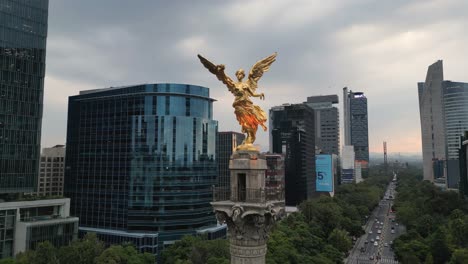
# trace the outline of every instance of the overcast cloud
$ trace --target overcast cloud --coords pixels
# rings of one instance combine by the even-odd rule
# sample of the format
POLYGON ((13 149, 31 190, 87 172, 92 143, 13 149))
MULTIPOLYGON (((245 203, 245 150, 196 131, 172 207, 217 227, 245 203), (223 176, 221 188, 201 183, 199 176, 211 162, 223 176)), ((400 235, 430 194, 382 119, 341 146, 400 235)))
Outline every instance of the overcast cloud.
MULTIPOLYGON (((258 84, 267 97, 265 101, 255 101, 267 111, 273 106, 285 103, 301 103, 310 95, 339 94, 341 110, 342 88, 346 86, 352 90, 364 92, 368 98, 370 151, 381 152, 383 140, 387 141, 389 152, 421 152, 419 113, 416 82, 425 80, 427 66, 439 59, 444 59, 445 79, 468 82, 468 36, 465 31, 468 26, 468 0, 399 0, 387 1, 351 0, 237 1, 159 1, 141 0, 137 1, 115 0, 49 0, 49 23, 42 144, 46 147, 65 142, 68 96, 75 95, 81 90, 133 84, 167 82, 196 84, 209 87, 211 96, 217 100, 214 105, 214 119, 219 120, 219 131, 240 130, 231 107, 233 97, 222 84, 199 63, 196 54, 200 53, 217 64, 225 64, 229 75, 233 77, 238 68, 248 69, 259 59, 278 51, 277 60, 258 84)), ((258 143, 266 150, 268 146, 268 132, 258 132, 258 143)))

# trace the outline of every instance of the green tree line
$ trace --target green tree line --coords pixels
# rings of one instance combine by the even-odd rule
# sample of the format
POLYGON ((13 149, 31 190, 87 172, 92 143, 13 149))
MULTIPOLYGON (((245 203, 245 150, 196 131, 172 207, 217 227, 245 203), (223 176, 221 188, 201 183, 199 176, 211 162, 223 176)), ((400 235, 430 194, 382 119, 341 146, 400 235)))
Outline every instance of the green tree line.
POLYGON ((95 234, 89 233, 82 239, 74 241, 69 245, 58 248, 55 248, 50 242, 46 241, 38 244, 36 250, 29 250, 23 253, 19 253, 15 259, 12 258, 0 260, 0 264, 155 264, 155 259, 154 255, 147 253, 140 253, 130 244, 114 245, 105 249, 103 242, 98 239, 95 234))
POLYGON ((393 246, 396 256, 402 263, 415 264, 421 263, 436 264, 442 263, 459 264, 468 263, 468 209, 466 201, 461 198, 457 192, 451 191, 443 191, 436 187, 431 183, 427 181, 422 181, 422 176, 421 171, 412 170, 408 170, 400 173, 397 190, 398 194, 395 202, 394 207, 397 212, 397 220, 405 225, 407 229, 407 233, 395 240, 393 246))
MULTIPOLYGON (((311 263, 324 264, 343 263, 344 258, 352 247, 352 236, 358 237, 364 234, 363 225, 367 216, 379 203, 391 178, 375 171, 366 181, 356 184, 350 184, 339 186, 334 197, 323 196, 303 202, 299 207, 299 211, 288 216, 276 224, 272 230, 267 245, 268 249, 266 259, 267 264, 307 264, 311 263)), ((228 240, 207 240, 202 237, 187 236, 167 248, 162 253, 163 263, 187 264, 212 264, 216 263, 227 264, 230 260, 228 240)))

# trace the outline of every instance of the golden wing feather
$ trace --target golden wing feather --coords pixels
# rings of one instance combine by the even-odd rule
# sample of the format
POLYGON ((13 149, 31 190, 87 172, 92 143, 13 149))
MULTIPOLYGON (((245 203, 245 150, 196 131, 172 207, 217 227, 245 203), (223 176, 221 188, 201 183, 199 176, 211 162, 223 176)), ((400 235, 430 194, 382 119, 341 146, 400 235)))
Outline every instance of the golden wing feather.
POLYGON ((269 70, 271 65, 276 59, 277 54, 275 51, 275 53, 255 63, 249 73, 248 81, 253 92, 254 91, 255 91, 257 87, 257 83, 260 78, 262 77, 263 73, 268 71, 269 70))
POLYGON ((207 68, 209 71, 217 76, 218 80, 222 81, 228 88, 230 91, 235 88, 234 87, 234 81, 224 73, 225 66, 221 64, 220 65, 216 65, 211 62, 199 54, 198 53, 198 57, 205 68, 207 68))

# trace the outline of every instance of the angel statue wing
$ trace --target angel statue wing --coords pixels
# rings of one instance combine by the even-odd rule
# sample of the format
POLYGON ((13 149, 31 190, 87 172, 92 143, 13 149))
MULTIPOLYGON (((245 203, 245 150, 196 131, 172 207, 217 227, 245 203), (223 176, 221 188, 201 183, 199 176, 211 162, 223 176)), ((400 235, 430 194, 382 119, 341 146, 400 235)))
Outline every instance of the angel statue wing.
POLYGON ((258 80, 262 77, 263 73, 268 71, 269 70, 271 65, 276 59, 277 54, 275 51, 275 53, 255 63, 249 73, 248 80, 248 81, 253 92, 254 91, 256 90, 258 80))
POLYGON ((209 61, 205 58, 199 54, 198 53, 198 57, 205 68, 207 68, 209 71, 217 76, 218 80, 222 81, 228 88, 231 91, 235 88, 234 81, 224 73, 225 66, 221 64, 220 65, 216 65, 209 61))

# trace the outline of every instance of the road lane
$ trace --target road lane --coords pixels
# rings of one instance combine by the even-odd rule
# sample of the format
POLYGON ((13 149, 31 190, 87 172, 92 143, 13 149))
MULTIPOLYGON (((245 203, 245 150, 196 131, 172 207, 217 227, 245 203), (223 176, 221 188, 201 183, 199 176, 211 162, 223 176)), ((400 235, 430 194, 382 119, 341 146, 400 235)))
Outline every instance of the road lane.
POLYGON ((395 190, 395 183, 393 182, 389 184, 386 190, 385 197, 379 202, 379 206, 375 208, 369 217, 364 229, 366 233, 357 240, 353 249, 347 259, 346 263, 351 264, 363 264, 367 263, 372 264, 381 263, 396 264, 399 262, 394 259, 394 254, 391 248, 390 242, 404 232, 404 228, 400 225, 396 227, 396 222, 391 221, 396 217, 394 213, 390 212, 393 201, 393 199, 386 199, 390 197, 394 198, 396 194, 395 190), (379 242, 376 247, 372 241, 373 240, 379 242), (393 226, 395 230, 395 234, 391 234, 393 226), (361 251, 362 246, 366 250, 362 253, 361 251), (378 234, 378 230, 381 230, 381 234, 378 234), (378 241, 376 239, 378 235, 380 239, 378 241), (372 230, 372 234, 368 232, 372 230), (365 241, 369 241, 366 245, 365 241))

